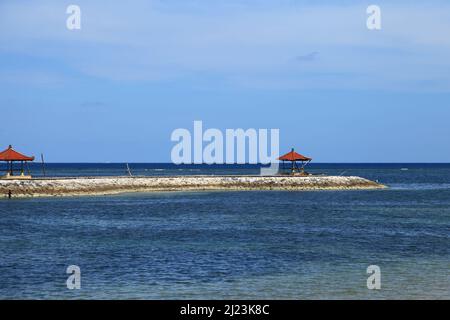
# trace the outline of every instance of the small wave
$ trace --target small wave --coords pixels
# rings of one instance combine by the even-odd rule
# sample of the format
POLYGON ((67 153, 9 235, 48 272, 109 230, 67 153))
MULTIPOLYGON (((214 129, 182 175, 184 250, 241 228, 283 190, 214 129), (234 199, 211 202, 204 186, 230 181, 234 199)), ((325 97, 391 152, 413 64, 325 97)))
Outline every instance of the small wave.
POLYGON ((396 190, 443 190, 450 189, 450 184, 448 183, 422 183, 424 184, 416 183, 413 183, 409 184, 392 184, 390 185, 391 189, 396 190))

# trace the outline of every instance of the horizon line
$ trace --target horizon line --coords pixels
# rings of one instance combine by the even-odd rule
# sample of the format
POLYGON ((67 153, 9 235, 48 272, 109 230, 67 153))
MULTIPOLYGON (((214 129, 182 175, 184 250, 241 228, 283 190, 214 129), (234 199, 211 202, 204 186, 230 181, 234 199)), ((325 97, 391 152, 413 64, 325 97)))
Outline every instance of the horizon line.
MULTIPOLYGON (((103 161, 97 162, 68 162, 65 161, 61 162, 43 162, 46 164, 128 164, 163 164, 184 165, 261 165, 268 166, 271 164, 253 163, 245 163, 241 164, 237 163, 214 163, 210 164, 206 163, 188 163, 176 164, 172 162, 128 162, 124 161, 116 162, 107 162, 103 161)), ((450 164, 450 162, 312 162, 308 165, 315 164, 450 164)), ((34 162, 28 162, 31 164, 42 164, 42 162, 36 161, 34 162)), ((283 162, 278 162, 281 164, 283 162)))

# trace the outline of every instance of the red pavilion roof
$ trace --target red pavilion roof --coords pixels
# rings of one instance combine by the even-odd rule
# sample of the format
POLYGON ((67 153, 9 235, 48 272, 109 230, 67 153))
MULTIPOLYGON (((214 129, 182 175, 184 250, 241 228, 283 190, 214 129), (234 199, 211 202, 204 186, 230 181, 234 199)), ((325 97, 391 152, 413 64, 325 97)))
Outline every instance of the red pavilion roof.
POLYGON ((312 159, 313 158, 306 157, 294 151, 294 149, 292 149, 291 152, 279 157, 278 160, 287 161, 311 161, 312 159))
POLYGON ((33 161, 34 159, 34 157, 29 157, 22 154, 14 150, 11 145, 7 149, 1 152, 0 153, 0 161, 33 161))

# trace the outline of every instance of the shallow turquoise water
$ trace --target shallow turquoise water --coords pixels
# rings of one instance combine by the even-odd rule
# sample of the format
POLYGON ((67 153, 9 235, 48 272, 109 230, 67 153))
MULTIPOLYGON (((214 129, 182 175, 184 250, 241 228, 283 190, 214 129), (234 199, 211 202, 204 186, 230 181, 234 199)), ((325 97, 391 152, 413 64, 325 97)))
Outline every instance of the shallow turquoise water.
POLYGON ((450 298, 450 165, 412 166, 407 170, 400 170, 399 166, 379 165, 366 167, 347 165, 347 168, 317 167, 313 170, 359 175, 378 180, 391 186, 388 190, 366 191, 277 192, 271 191, 166 193, 130 194, 100 197, 54 198, 12 200, 0 199, 0 298, 89 298, 186 299, 235 298, 306 299, 367 298, 371 299, 430 298, 450 298), (81 267, 81 290, 67 290, 66 285, 66 267, 73 264, 81 267), (381 268, 381 290, 368 290, 366 268, 373 263, 381 268))

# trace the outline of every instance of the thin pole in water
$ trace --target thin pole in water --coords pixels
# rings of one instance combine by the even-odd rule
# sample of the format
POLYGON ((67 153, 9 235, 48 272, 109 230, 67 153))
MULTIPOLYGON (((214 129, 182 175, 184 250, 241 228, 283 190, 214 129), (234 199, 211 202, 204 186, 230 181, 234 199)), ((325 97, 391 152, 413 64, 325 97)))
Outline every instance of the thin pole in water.
POLYGON ((41 153, 41 162, 43 174, 44 178, 46 175, 45 164, 44 157, 43 153, 41 153))
POLYGON ((132 176, 132 174, 128 163, 126 163, 127 171, 129 176, 132 176))

